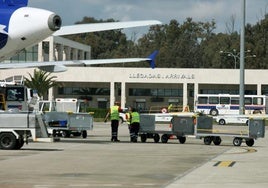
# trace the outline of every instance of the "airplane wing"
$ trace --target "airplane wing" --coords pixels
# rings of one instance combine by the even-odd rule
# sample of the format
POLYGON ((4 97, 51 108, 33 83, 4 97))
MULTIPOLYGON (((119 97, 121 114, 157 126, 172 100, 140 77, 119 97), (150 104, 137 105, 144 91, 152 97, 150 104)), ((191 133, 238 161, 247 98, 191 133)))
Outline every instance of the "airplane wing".
POLYGON ((105 64, 122 63, 149 61, 150 65, 151 68, 155 68, 155 61, 154 63, 155 58, 158 53, 158 51, 154 51, 149 57, 145 58, 128 58, 110 59, 106 59, 86 60, 80 60, 60 61, 41 62, 37 62, 17 63, 0 63, 0 69, 8 69, 29 68, 33 68, 37 67, 42 70, 49 72, 62 72, 67 70, 67 66, 84 66, 100 64, 105 64))
POLYGON ((147 20, 143 21, 136 21, 122 22, 118 22, 100 23, 84 24, 80 24, 68 26, 62 26, 60 30, 57 31, 52 35, 57 36, 68 35, 73 34, 86 33, 90 32, 103 31, 117 29, 129 28, 134 27, 147 26, 152 25, 163 24, 159 21, 155 20, 147 20))

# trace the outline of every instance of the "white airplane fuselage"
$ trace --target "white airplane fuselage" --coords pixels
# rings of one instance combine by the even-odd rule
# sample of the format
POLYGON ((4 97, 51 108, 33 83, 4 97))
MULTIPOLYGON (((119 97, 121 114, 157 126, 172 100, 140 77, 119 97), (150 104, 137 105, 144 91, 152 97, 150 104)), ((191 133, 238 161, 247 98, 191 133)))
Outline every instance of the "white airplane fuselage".
POLYGON ((9 23, 4 27, 9 27, 6 29, 7 35, 7 39, 5 34, 1 33, 2 37, 0 37, 2 44, 3 44, 0 49, 0 62, 10 57, 19 52, 23 49, 39 42, 50 36, 61 27, 61 18, 53 12, 41 9, 28 7, 22 7, 17 9, 12 13, 10 14, 9 23))

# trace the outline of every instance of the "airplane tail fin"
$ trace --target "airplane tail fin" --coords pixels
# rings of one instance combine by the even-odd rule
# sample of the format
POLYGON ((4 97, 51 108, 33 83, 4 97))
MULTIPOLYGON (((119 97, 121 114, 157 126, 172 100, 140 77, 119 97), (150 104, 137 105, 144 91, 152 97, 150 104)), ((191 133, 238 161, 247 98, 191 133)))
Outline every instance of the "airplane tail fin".
POLYGON ((148 56, 148 57, 150 60, 149 59, 150 66, 153 70, 155 67, 155 59, 157 55, 159 52, 158 50, 155 50, 153 53, 148 56))

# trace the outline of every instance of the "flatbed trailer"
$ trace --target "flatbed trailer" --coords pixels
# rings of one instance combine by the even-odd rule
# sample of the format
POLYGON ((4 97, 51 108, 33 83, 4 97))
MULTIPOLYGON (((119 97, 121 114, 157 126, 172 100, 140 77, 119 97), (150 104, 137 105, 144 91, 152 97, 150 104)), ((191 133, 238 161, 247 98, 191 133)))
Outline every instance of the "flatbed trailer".
POLYGON ((204 144, 209 145, 213 142, 216 145, 220 145, 223 137, 233 137, 233 142, 234 146, 241 146, 243 139, 249 147, 254 145, 254 139, 263 138, 265 134, 265 119, 261 118, 249 118, 248 126, 224 126, 224 130, 222 126, 216 127, 213 123, 213 118, 210 116, 175 116, 174 115, 171 121, 171 128, 169 131, 159 130, 156 129, 157 123, 153 115, 148 115, 142 114, 141 117, 139 134, 142 142, 146 142, 146 138, 153 138, 155 142, 159 142, 161 134, 161 139, 162 143, 167 143, 169 138, 174 135, 179 141, 182 144, 186 142, 186 137, 191 136, 200 139, 204 139, 204 144))
POLYGON ((70 137, 70 135, 77 136, 82 136, 83 138, 87 138, 87 131, 93 129, 93 116, 89 113, 78 113, 62 112, 50 111, 52 112, 48 112, 44 113, 44 121, 48 131, 49 135, 52 135, 53 137, 60 136, 66 137, 70 137))
POLYGON ((24 143, 28 143, 28 140, 31 139, 34 141, 49 142, 53 142, 55 138, 49 138, 47 132, 47 130, 42 119, 42 115, 41 114, 26 112, 1 112, 0 115, 0 149, 8 149, 10 150, 15 149, 19 149, 23 147, 24 143))
MULTIPOLYGON (((173 126, 171 122, 173 118, 174 117, 170 118, 170 114, 165 116, 171 119, 170 120, 169 122, 157 121, 155 121, 160 119, 158 118, 157 118, 155 114, 141 114, 140 117, 140 128, 139 133, 142 142, 146 142, 147 139, 150 138, 154 139, 154 142, 158 143, 161 140, 162 143, 167 143, 170 138, 176 136, 180 143, 185 143, 186 139, 185 135, 192 134, 194 133, 194 126, 173 126), (182 130, 180 129, 183 128, 182 130)), ((180 122, 183 123, 188 123, 193 122, 193 113, 192 113, 185 116, 185 114, 177 115, 175 116, 180 117, 187 117, 188 121, 180 122)))
POLYGON ((88 107, 88 102, 84 100, 79 100, 75 98, 56 98, 55 101, 38 101, 39 105, 38 111, 43 112, 44 116, 44 121, 47 127, 49 135, 53 135, 55 137, 61 136, 67 138, 71 136, 82 136, 82 138, 87 138, 87 131, 93 130, 93 117, 92 112, 86 112, 86 108, 88 107))
POLYGON ((233 145, 236 146, 240 146, 244 140, 247 146, 253 146, 254 144, 254 140, 256 140, 259 138, 264 138, 265 134, 265 120, 264 118, 256 117, 249 117, 248 122, 247 124, 242 123, 239 125, 237 124, 233 125, 231 124, 227 126, 227 125, 223 127, 221 126, 214 125, 212 117, 202 116, 198 117, 197 116, 197 121, 196 125, 195 134, 196 138, 199 138, 204 140, 204 144, 209 145, 213 142, 216 145, 220 145, 222 136, 223 137, 232 137, 233 139, 233 145))

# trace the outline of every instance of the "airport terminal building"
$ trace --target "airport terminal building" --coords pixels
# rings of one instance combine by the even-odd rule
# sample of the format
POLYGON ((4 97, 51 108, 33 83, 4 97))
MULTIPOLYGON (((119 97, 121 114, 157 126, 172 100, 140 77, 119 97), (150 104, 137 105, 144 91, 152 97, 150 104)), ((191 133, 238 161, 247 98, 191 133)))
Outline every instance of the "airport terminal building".
MULTIPOLYGON (((194 102, 194 98, 196 94, 239 94, 240 73, 240 69, 191 69, 169 68, 157 68, 153 69, 149 68, 103 67, 68 67, 67 72, 55 73, 51 74, 57 76, 57 80, 62 86, 53 88, 48 92, 48 99, 63 98, 76 98, 85 99, 89 101, 93 107, 104 108, 108 108, 112 105, 114 101, 120 101, 123 107, 132 106, 142 110, 147 110, 152 106, 167 106, 170 104, 188 106, 192 109, 194 102)), ((68 40, 59 38, 46 40, 49 44, 43 43, 38 45, 36 49, 37 54, 35 55, 38 61, 47 60, 57 59, 59 60, 82 59, 86 59, 90 58, 90 47, 68 40), (44 49, 45 46, 49 49, 44 49)), ((245 70, 245 94, 268 94, 268 70, 257 70, 245 70)), ((8 70, 0 70, 0 80, 17 75, 23 75, 27 77, 28 73, 32 73, 34 69, 12 69, 8 70)))

